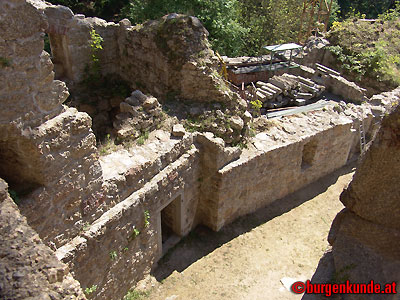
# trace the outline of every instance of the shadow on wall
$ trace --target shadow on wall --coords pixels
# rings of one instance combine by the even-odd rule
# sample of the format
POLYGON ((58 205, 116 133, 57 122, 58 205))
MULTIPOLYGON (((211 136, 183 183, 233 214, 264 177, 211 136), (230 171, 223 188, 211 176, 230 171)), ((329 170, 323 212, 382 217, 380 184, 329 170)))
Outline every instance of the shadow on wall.
POLYGON ((6 142, 0 142, 0 177, 6 180, 10 188, 10 193, 14 195, 13 197, 16 202, 15 198, 21 199, 20 197, 28 194, 41 186, 40 170, 33 168, 32 165, 34 159, 32 155, 23 152, 22 149, 18 149, 18 145, 14 145, 10 140, 6 142))
POLYGON ((312 199, 318 195, 326 191, 331 185, 335 183, 340 176, 354 171, 355 163, 352 163, 323 178, 284 198, 274 202, 252 214, 241 217, 232 223, 222 228, 219 232, 215 232, 204 226, 199 226, 183 239, 173 248, 159 261, 158 266, 153 272, 153 276, 159 281, 163 280, 175 271, 181 272, 195 262, 213 251, 217 248, 235 238, 271 220, 276 217, 288 212, 294 208, 312 199))

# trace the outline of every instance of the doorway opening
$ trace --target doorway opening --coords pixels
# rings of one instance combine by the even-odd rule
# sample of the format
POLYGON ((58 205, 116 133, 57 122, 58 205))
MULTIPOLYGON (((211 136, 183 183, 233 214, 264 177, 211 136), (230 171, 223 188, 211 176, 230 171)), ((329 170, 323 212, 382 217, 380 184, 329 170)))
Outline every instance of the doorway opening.
POLYGON ((182 196, 178 195, 163 208, 160 212, 160 227, 159 225, 160 233, 160 244, 161 248, 160 253, 160 258, 168 252, 168 250, 175 246, 180 240, 182 236, 182 224, 181 220, 182 216, 182 212, 181 206, 182 200, 182 196))

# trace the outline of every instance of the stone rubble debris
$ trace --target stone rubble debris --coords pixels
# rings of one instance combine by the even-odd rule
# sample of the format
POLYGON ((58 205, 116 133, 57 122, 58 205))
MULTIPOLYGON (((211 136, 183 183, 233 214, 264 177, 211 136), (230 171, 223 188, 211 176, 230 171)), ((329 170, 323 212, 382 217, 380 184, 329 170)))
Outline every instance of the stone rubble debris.
POLYGON ((282 74, 284 75, 271 77, 268 82, 258 81, 255 85, 255 87, 251 86, 248 88, 248 92, 253 96, 252 100, 257 99, 263 103, 263 108, 271 109, 283 107, 289 105, 301 106, 306 104, 308 100, 319 97, 325 90, 324 86, 320 85, 313 81, 302 77, 289 74, 282 74))
POLYGON ((162 116, 162 109, 157 99, 153 97, 144 95, 140 90, 135 90, 130 96, 120 103, 120 113, 116 115, 116 119, 113 123, 114 128, 117 130, 117 136, 119 139, 136 138, 144 131, 150 131, 156 128, 158 124, 162 121, 161 114, 162 116))

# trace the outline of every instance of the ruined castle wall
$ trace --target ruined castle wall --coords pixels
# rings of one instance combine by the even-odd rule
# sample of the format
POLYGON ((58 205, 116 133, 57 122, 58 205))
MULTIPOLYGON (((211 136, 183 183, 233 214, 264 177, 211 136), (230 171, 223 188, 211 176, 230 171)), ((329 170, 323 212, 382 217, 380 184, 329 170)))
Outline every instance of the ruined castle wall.
POLYGON ((98 286, 94 296, 98 299, 118 299, 125 295, 129 288, 142 278, 154 266, 161 255, 161 243, 160 211, 171 201, 179 196, 181 201, 180 230, 177 234, 184 236, 199 222, 196 216, 199 194, 199 183, 197 179, 199 170, 199 156, 197 148, 187 152, 148 182, 140 189, 105 213, 86 230, 70 242, 57 250, 58 258, 69 265, 75 278, 79 280, 83 287, 98 286), (146 225, 144 213, 147 209, 150 216, 148 228, 146 225))
POLYGON ((21 200, 20 209, 28 218, 29 223, 47 243, 62 244, 76 233, 77 227, 95 194, 101 187, 101 170, 96 156, 95 137, 91 130, 91 120, 88 115, 62 105, 69 94, 64 82, 54 80, 53 66, 49 54, 43 51, 44 44, 43 39, 44 33, 49 27, 44 10, 46 6, 40 1, 10 1, 1 1, 0 8, 0 56, 6 62, 0 69, 2 94, 0 100, 1 109, 0 116, 0 174, 10 185, 10 189, 14 190, 21 200))
POLYGON ((92 42, 90 32, 94 29, 103 39, 102 46, 103 50, 99 50, 97 54, 101 63, 99 72, 100 71, 103 75, 111 73, 118 73, 119 68, 119 64, 117 44, 117 39, 118 25, 112 22, 107 22, 98 18, 86 18, 82 15, 75 15, 66 34, 66 38, 68 42, 69 57, 71 58, 72 80, 78 82, 87 76, 87 71, 85 69, 93 65, 91 44, 92 42))
MULTIPOLYGON (((0 3, 0 54, 3 62, 0 69, 1 80, 0 141, 0 175, 8 181, 21 200, 19 208, 47 245, 57 248, 57 257, 69 265, 74 276, 87 288, 98 286, 93 296, 99 299, 119 299, 155 265, 162 252, 161 211, 173 201, 175 234, 183 237, 200 222, 216 230, 239 216, 253 211, 294 191, 344 165, 357 144, 357 132, 351 108, 343 108, 339 113, 332 109, 279 119, 267 132, 259 134, 248 151, 240 152, 237 148, 225 147, 224 142, 208 133, 194 137, 187 135, 162 154, 137 166, 130 167, 110 175, 107 170, 105 159, 99 161, 89 115, 61 105, 69 95, 64 83, 54 79, 53 65, 49 55, 43 51, 43 34, 47 31, 57 50, 53 55, 57 66, 65 77, 73 81, 82 79, 85 66, 90 59, 90 29, 95 28, 104 38, 104 50, 100 55, 105 72, 119 72, 133 84, 144 82, 148 90, 155 94, 165 95, 171 92, 189 99, 201 101, 225 101, 233 95, 226 91, 218 91, 219 77, 208 67, 213 64, 205 39, 206 33, 197 19, 173 15, 138 27, 132 27, 125 21, 110 24, 98 19, 72 15, 68 9, 48 5, 40 1, 5 0, 0 3), (203 51, 200 61, 192 55, 203 51), (149 225, 145 221, 145 211, 150 214, 149 225), (177 28, 170 39, 168 29, 177 28)), ((108 170, 114 167, 111 160, 108 170)))
POLYGON ((67 266, 59 261, 52 250, 45 246, 37 234, 27 223, 26 218, 21 215, 17 206, 8 194, 7 184, 0 178, 0 234, 1 238, 0 249, 0 298, 3 299, 63 299, 86 299, 79 284, 71 275, 67 266))
POLYGON ((216 70, 217 61, 207 39, 208 33, 197 18, 171 14, 164 17, 160 20, 148 22, 142 25, 133 26, 126 20, 121 21, 118 42, 120 54, 120 75, 126 80, 137 86, 141 86, 154 95, 159 97, 176 96, 183 99, 206 102, 218 101, 225 102, 233 95, 227 87, 225 91, 220 91, 220 86, 225 86, 216 70))
POLYGON ((193 143, 193 135, 186 135, 179 140, 171 140, 161 146, 153 143, 141 147, 143 152, 150 152, 151 148, 162 147, 163 150, 159 150, 156 157, 149 159, 142 156, 139 150, 135 153, 131 148, 131 152, 123 151, 123 155, 118 151, 109 155, 101 157, 100 161, 103 171, 105 201, 108 207, 103 207, 103 212, 112 207, 112 202, 118 203, 126 198, 136 191, 142 188, 146 183, 188 151, 190 150, 193 143), (119 164, 121 160, 125 161, 124 165, 119 164))
POLYGON ((87 77, 89 67, 93 64, 92 53, 92 48, 91 31, 94 30, 103 38, 103 50, 96 53, 101 61, 101 67, 99 71, 103 74, 114 73, 118 73, 119 65, 117 43, 117 37, 118 25, 112 22, 107 22, 98 18, 85 18, 85 16, 80 14, 74 15, 72 11, 68 8, 60 5, 45 5, 43 10, 49 23, 46 33, 49 35, 53 61, 57 78, 71 82, 79 82, 87 77))
MULTIPOLYGON (((120 53, 120 76, 133 86, 158 97, 161 102, 173 100, 201 103, 219 102, 225 104, 226 111, 243 119, 247 106, 246 101, 230 89, 218 72, 218 61, 210 47, 207 37, 208 33, 197 18, 174 14, 170 14, 160 19, 131 27, 129 20, 123 20, 119 22, 120 29, 118 37, 118 45, 120 53)), ((221 129, 219 133, 232 142, 237 142, 246 123, 234 129, 221 129)))
POLYGON ((143 90, 157 97, 177 97, 182 99, 206 102, 226 102, 236 96, 226 86, 217 71, 218 62, 207 40, 208 32, 197 18, 173 14, 165 17, 160 20, 134 26, 126 19, 121 21, 117 24, 97 18, 86 18, 82 15, 73 15, 68 8, 61 6, 47 6, 44 10, 49 21, 50 25, 48 29, 57 77, 72 83, 77 83, 83 80, 87 74, 86 68, 93 65, 90 32, 94 29, 103 39, 102 50, 98 51, 101 74, 118 74, 135 88, 143 90), (225 87, 223 91, 219 89, 225 87))
POLYGON ((41 154, 38 160, 44 168, 44 180, 40 186, 21 201, 20 208, 24 215, 28 217, 30 223, 41 235, 46 242, 52 241, 57 247, 76 234, 81 229, 82 223, 93 219, 90 213, 99 205, 97 192, 101 190, 102 178, 102 171, 97 160, 95 135, 90 131, 91 119, 87 114, 78 112, 73 108, 68 108, 63 113, 32 130, 31 141, 41 154))
MULTIPOLYGON (((398 178, 400 169, 398 148, 400 139, 400 128, 399 124, 400 112, 400 87, 393 91, 374 96, 371 102, 375 104, 380 103, 389 107, 374 139, 364 154, 349 186, 345 188, 340 197, 340 201, 345 205, 344 209, 337 215, 332 224, 328 239, 332 248, 321 260, 316 272, 313 277, 313 282, 325 282, 324 273, 332 278, 334 274, 343 273, 337 278, 340 284, 347 279, 351 282, 364 283, 369 283, 372 278, 375 283, 384 284, 400 281, 400 254, 398 244, 400 233, 400 224, 398 216, 400 212, 399 197, 400 187, 398 183, 398 178)), ((343 295, 343 299, 361 299, 356 295, 343 295)), ((363 295, 362 299, 375 299, 374 295, 363 295)), ((386 298, 398 298, 394 295, 386 298)))
POLYGON ((209 200, 212 207, 216 210, 215 217, 212 221, 212 228, 216 230, 240 216, 250 213, 275 201, 286 196, 345 165, 348 159, 354 134, 351 130, 352 126, 352 120, 346 118, 331 116, 327 113, 321 112, 316 112, 313 117, 309 116, 293 116, 290 121, 286 120, 281 123, 283 132, 278 135, 263 133, 259 134, 256 144, 257 151, 246 155, 246 150, 242 155, 240 159, 231 163, 219 170, 215 179, 217 187, 209 200), (300 126, 306 121, 307 127, 300 126), (297 123, 297 128, 292 125, 297 123))

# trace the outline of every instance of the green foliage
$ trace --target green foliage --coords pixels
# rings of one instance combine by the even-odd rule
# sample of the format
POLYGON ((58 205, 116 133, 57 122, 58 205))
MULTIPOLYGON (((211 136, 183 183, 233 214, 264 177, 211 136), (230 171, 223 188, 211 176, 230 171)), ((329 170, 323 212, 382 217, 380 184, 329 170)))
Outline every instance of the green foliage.
POLYGON ((10 59, 3 57, 0 56, 0 66, 4 68, 7 67, 8 67, 12 64, 11 63, 10 59))
MULTIPOLYGON (((202 22, 210 34, 209 38, 214 50, 218 50, 221 54, 230 56, 251 55, 258 55, 262 53, 262 46, 286 42, 292 42, 297 40, 300 18, 302 11, 303 0, 248 0, 244 1, 236 0, 95 0, 50 0, 51 3, 64 5, 69 7, 76 13, 82 13, 88 16, 97 16, 109 20, 117 21, 127 16, 135 24, 142 23, 151 19, 156 19, 173 12, 197 16, 202 22)), ((348 18, 379 18, 385 20, 394 20, 399 18, 400 7, 398 1, 388 0, 373 1, 369 0, 334 0, 329 24, 348 18)), ((92 34, 93 41, 99 41, 99 36, 92 34)))
POLYGON ((251 126, 250 125, 248 134, 250 138, 255 137, 257 133, 257 131, 251 126))
MULTIPOLYGON (((332 44, 328 48, 336 57, 342 70, 346 73, 354 76, 356 80, 361 81, 366 77, 372 78, 382 82, 383 81, 396 85, 400 84, 400 22, 399 20, 391 21, 389 16, 389 21, 366 22, 356 22, 350 19, 343 22, 334 22, 330 34, 329 38, 332 44)), ((388 14, 396 14, 393 11, 388 14)))
POLYGON ((140 231, 136 228, 134 228, 131 234, 128 239, 129 242, 134 240, 140 233, 140 231))
POLYGON ((84 16, 92 17, 96 16, 105 19, 109 21, 118 21, 122 18, 119 17, 120 10, 129 3, 129 0, 74 0, 49 0, 50 3, 63 5, 71 8, 74 13, 80 13, 86 15, 84 16))
POLYGON ((260 115, 260 111, 262 107, 262 102, 259 100, 258 99, 250 101, 251 108, 252 108, 254 116, 255 115, 260 115))
POLYGON ((246 28, 239 23, 239 5, 237 0, 144 0, 133 0, 122 10, 122 14, 126 17, 130 19, 133 24, 141 23, 147 20, 159 18, 170 13, 180 13, 189 15, 193 15, 199 18, 210 34, 209 39, 214 49, 225 55, 236 56, 240 53, 244 46, 245 37, 248 31, 246 28))
POLYGON ((92 294, 93 293, 97 290, 97 285, 92 285, 91 287, 87 287, 85 290, 85 294, 88 295, 92 294))
POLYGON ((117 147, 114 140, 111 138, 110 134, 107 134, 104 141, 98 146, 98 150, 101 156, 107 155, 117 150, 117 147))
POLYGON ((127 295, 124 296, 123 300, 139 300, 146 299, 150 294, 150 292, 148 291, 138 291, 132 290, 128 292, 127 295))
POLYGON ((150 214, 148 210, 145 210, 144 213, 144 224, 145 228, 148 228, 150 225, 150 214))
POLYGON ((346 0, 339 0, 338 2, 341 8, 341 11, 340 15, 342 18, 346 18, 354 16, 359 16, 363 15, 368 18, 374 18, 378 17, 378 15, 383 13, 389 9, 393 6, 394 2, 393 0, 381 0, 377 1, 365 0, 354 0, 350 1, 346 0))
POLYGON ((44 50, 49 53, 51 54, 50 40, 48 34, 45 34, 44 39, 44 50))
MULTIPOLYGON (((247 28, 248 32, 246 35, 245 46, 242 51, 241 55, 247 55, 254 56, 263 54, 262 47, 266 45, 270 45, 288 42, 293 42, 297 41, 300 22, 300 17, 302 13, 303 5, 303 0, 265 0, 261 1, 257 0, 248 0, 246 1, 239 1, 240 21, 243 27, 247 28)), ((332 6, 332 13, 330 19, 330 24, 337 19, 337 15, 340 9, 337 0, 334 0, 332 6)))
POLYGON ((20 199, 16 191, 11 189, 9 189, 9 192, 10 196, 17 205, 20 203, 20 199))
POLYGON ((84 84, 90 87, 96 87, 100 85, 101 73, 100 63, 98 55, 98 52, 103 49, 102 46, 103 39, 93 28, 90 32, 90 37, 91 37, 90 41, 91 53, 91 63, 85 67, 85 73, 84 84))
POLYGON ((260 110, 262 107, 262 103, 261 101, 257 99, 258 100, 251 101, 250 103, 253 109, 258 110, 260 110))
POLYGON ((113 260, 117 259, 118 256, 116 251, 111 251, 109 254, 109 255, 112 261, 113 260))
POLYGON ((400 17, 400 1, 396 1, 394 7, 384 12, 377 17, 380 19, 386 21, 394 21, 399 19, 400 17))
POLYGON ((145 142, 149 137, 149 133, 148 131, 144 131, 139 137, 136 142, 139 145, 143 145, 145 142))
POLYGON ((88 222, 86 222, 82 225, 81 230, 81 231, 85 231, 89 229, 90 227, 90 223, 88 222))
POLYGON ((234 143, 233 146, 236 147, 237 147, 241 149, 241 150, 249 148, 248 147, 248 146, 246 142, 240 141, 242 142, 234 143))
POLYGON ((97 54, 98 51, 103 49, 101 44, 104 41, 102 37, 93 29, 90 32, 91 39, 91 43, 90 45, 92 49, 92 55, 93 61, 98 61, 97 54))

